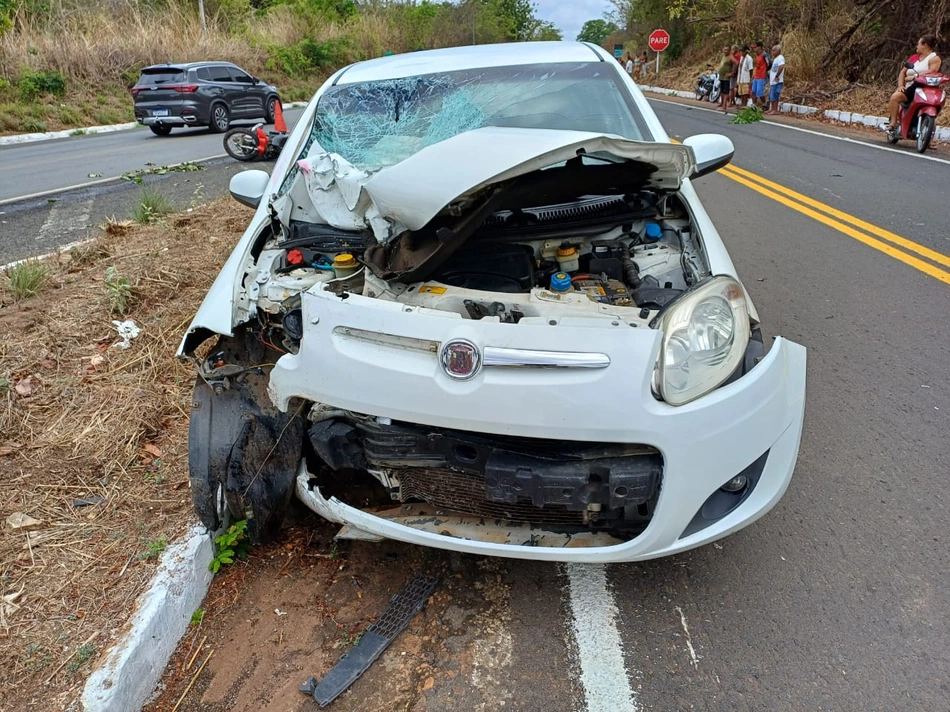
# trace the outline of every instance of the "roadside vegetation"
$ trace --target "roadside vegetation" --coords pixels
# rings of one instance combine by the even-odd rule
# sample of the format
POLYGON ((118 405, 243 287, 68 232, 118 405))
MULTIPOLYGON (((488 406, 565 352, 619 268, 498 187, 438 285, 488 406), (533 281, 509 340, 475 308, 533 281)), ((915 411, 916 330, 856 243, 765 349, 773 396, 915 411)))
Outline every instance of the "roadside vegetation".
MULTIPOLYGON (((110 219, 84 243, 41 261, 29 260, 0 271, 0 471, 5 492, 0 505, 0 638, 0 688, 5 690, 4 709, 28 710, 42 688, 44 709, 65 709, 75 702, 86 675, 125 620, 165 549, 194 521, 188 484, 187 435, 194 369, 173 357, 180 338, 227 255, 245 228, 252 211, 226 198, 144 225, 110 219), (137 330, 122 335, 128 319, 137 330)), ((236 531, 218 552, 221 564, 245 553, 236 531)))
POLYGON ((358 4, 352 0, 204 0, 205 17, 201 18, 195 0, 57 0, 0 0, 0 134, 64 129, 134 120, 129 92, 143 66, 171 61, 228 60, 277 85, 285 102, 309 99, 325 77, 341 65, 357 60, 413 50, 465 44, 540 39, 561 39, 556 27, 537 18, 531 0, 463 0, 456 2, 364 0, 358 4))

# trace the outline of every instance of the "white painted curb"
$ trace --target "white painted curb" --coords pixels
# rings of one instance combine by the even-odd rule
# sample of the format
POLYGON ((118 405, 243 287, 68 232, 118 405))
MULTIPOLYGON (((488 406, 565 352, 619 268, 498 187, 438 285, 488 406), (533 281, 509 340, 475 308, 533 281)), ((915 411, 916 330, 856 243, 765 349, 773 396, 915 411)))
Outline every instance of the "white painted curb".
MULTIPOLYGON (((887 123, 888 117, 868 115, 836 110, 823 110, 823 116, 840 123, 873 127, 879 127, 887 123)), ((692 92, 644 85, 638 85, 642 91, 683 98, 694 99, 696 95, 692 92)), ((787 103, 780 103, 779 108, 780 112, 799 115, 812 115, 819 112, 818 108, 809 106, 787 103)), ((950 141, 950 127, 937 127, 934 136, 937 140, 950 141)))
MULTIPOLYGON (((136 122, 129 122, 120 124, 95 126, 51 132, 19 134, 0 137, 0 146, 19 144, 84 135, 108 133, 133 129, 140 125, 136 122)), ((307 102, 292 102, 282 106, 286 109, 299 108, 307 105, 307 102)))
POLYGON ((137 600, 135 612, 118 643, 111 649, 103 662, 87 680, 81 699, 85 712, 137 712, 152 693, 163 673, 170 657, 189 626, 191 618, 206 594, 213 575, 208 568, 213 556, 213 541, 206 527, 197 523, 179 540, 173 543, 165 552, 149 587, 137 600))

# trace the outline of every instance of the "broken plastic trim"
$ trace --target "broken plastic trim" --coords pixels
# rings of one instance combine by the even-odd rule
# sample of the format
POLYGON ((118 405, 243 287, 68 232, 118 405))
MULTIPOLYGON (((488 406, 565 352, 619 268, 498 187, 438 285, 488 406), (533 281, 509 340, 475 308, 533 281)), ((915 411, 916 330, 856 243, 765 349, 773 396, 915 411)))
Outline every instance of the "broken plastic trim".
POLYGON ((300 691, 312 696, 321 708, 326 707, 359 678, 409 624, 411 620, 425 605, 438 583, 438 578, 423 574, 416 574, 400 592, 393 596, 387 609, 361 636, 356 646, 342 656, 338 662, 318 684, 313 676, 300 685, 300 691))

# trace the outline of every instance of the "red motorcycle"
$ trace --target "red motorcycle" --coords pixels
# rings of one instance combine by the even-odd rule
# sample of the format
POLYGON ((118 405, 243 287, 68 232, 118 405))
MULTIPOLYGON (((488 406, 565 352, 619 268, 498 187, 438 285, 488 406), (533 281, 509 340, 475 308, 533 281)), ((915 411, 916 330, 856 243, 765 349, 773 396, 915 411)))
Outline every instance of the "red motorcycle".
POLYGON ((265 131, 261 123, 249 128, 235 128, 228 131, 224 137, 224 149, 233 158, 240 161, 269 160, 277 157, 288 137, 288 132, 270 131, 265 131))
POLYGON ((264 124, 259 123, 250 128, 235 128, 228 131, 224 136, 224 147, 227 153, 233 158, 240 161, 267 160, 277 158, 290 135, 283 116, 281 103, 277 101, 274 107, 274 131, 264 131, 264 124))
POLYGON ((916 140, 916 151, 923 154, 928 148, 936 130, 936 119, 946 100, 944 85, 950 81, 950 76, 938 73, 918 74, 914 79, 914 92, 912 101, 900 105, 898 124, 892 129, 884 129, 888 143, 895 144, 902 139, 916 140))

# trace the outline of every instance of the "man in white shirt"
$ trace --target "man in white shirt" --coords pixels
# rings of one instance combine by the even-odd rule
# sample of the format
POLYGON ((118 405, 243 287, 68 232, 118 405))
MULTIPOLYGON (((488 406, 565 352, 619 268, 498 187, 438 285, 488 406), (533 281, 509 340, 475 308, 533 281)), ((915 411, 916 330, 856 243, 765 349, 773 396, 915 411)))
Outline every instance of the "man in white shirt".
POLYGON ((764 113, 773 115, 779 113, 779 103, 784 83, 786 64, 785 58, 782 54, 780 45, 775 45, 772 49, 772 54, 774 58, 769 73, 770 86, 769 91, 769 110, 764 113))
POLYGON ((737 80, 737 96, 739 100, 739 105, 744 107, 748 104, 753 66, 753 59, 750 53, 750 49, 748 45, 744 45, 741 50, 742 54, 739 64, 737 80))

